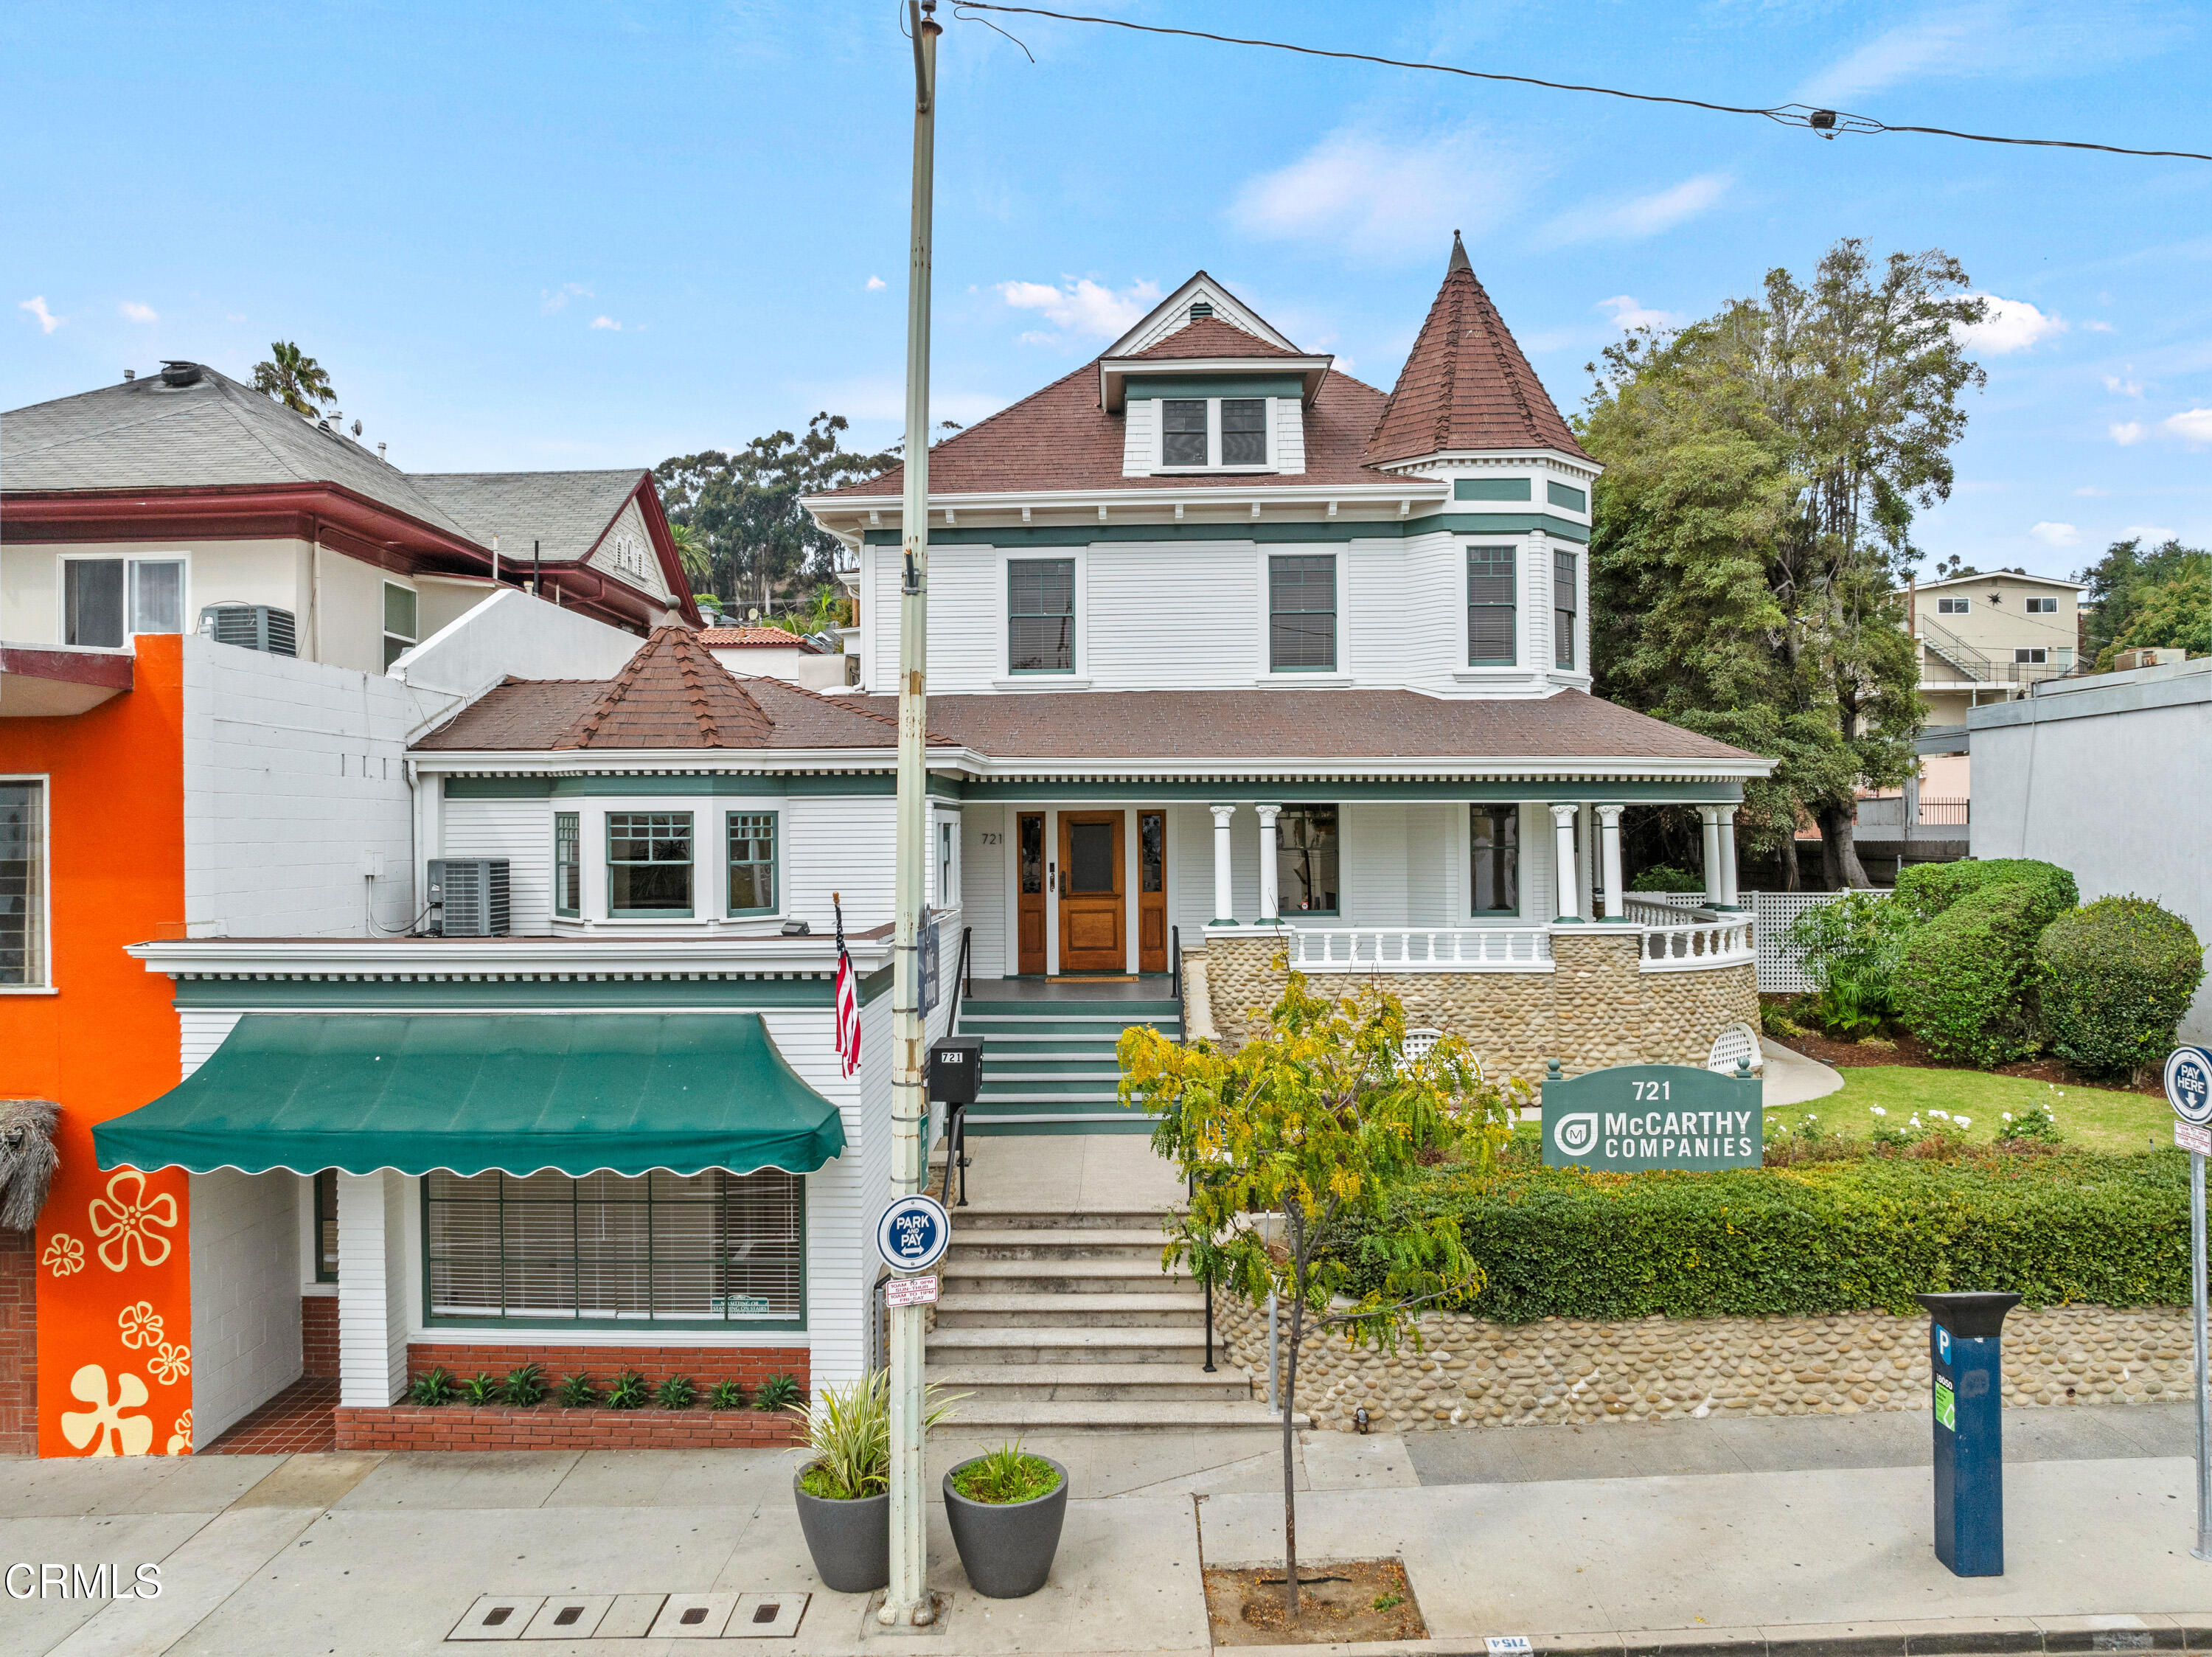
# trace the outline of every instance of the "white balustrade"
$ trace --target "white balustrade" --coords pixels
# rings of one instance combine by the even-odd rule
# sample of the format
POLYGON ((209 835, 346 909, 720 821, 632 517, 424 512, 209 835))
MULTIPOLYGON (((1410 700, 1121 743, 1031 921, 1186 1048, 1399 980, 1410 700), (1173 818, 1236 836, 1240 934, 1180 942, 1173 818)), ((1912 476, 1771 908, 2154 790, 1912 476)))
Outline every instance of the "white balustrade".
POLYGON ((1306 972, 1364 971, 1389 972, 1550 971, 1552 965, 1549 932, 1543 928, 1297 928, 1289 929, 1287 955, 1291 966, 1306 972))
POLYGON ((1754 922, 1748 915, 1665 925, 1644 926, 1642 969, 1648 972, 1708 970, 1751 962, 1755 959, 1754 922))

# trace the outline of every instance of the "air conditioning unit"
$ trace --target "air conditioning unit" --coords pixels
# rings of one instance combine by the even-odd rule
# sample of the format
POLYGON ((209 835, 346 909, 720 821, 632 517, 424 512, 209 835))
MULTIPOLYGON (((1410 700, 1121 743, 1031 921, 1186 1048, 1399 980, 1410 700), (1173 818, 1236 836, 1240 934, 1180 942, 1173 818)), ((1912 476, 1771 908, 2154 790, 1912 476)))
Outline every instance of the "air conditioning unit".
POLYGON ((510 924, 508 859, 428 859, 427 903, 431 911, 431 931, 447 936, 493 936, 507 935, 510 924))
POLYGON ((200 613, 198 631, 216 642, 289 657, 297 656, 294 613, 275 606, 240 604, 207 606, 200 613))

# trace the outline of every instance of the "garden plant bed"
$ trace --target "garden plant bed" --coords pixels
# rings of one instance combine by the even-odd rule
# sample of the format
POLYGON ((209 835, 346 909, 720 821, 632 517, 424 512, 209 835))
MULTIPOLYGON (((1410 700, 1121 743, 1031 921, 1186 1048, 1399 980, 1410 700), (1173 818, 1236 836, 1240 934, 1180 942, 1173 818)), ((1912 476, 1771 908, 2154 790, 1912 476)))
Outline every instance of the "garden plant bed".
POLYGON ((1203 1571, 1212 1642, 1216 1647, 1341 1643, 1425 1639, 1429 1634, 1401 1563, 1395 1558, 1344 1562, 1300 1562, 1300 1617, 1296 1623, 1288 1620, 1284 1600, 1285 1572, 1280 1563, 1255 1567, 1208 1567, 1203 1571))
POLYGON ((1838 1042, 1809 1031, 1800 1036, 1780 1039, 1781 1045, 1837 1069, 1893 1066, 1960 1070, 1972 1075, 1989 1075, 2054 1084, 2059 1087, 2134 1093, 2163 1098, 2162 1082, 2154 1078, 2138 1086, 2115 1078, 2085 1079, 2064 1060, 2048 1055, 2017 1061, 1984 1072, 1969 1065, 1951 1063, 1931 1057, 1918 1039, 1908 1033, 1864 1042, 1838 1042))
POLYGON ((775 1448, 803 1440, 805 1424, 787 1412, 748 1410, 563 1408, 551 1402, 530 1408, 456 1404, 426 1406, 403 1403, 383 1409, 340 1407, 334 1411, 337 1449, 448 1452, 564 1449, 775 1448))

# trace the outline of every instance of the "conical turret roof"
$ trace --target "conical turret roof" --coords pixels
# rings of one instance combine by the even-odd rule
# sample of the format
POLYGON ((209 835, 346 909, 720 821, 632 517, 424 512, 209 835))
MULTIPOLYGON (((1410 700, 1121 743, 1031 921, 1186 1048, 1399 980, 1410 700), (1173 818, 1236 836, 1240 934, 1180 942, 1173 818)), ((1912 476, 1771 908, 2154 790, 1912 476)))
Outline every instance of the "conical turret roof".
POLYGON ((658 627, 621 672, 551 745, 557 747, 623 748, 672 746, 764 747, 774 742, 774 728, 757 702, 713 655, 690 628, 672 624, 658 627))
POLYGON ((1444 280, 1366 447, 1367 464, 1382 465, 1443 452, 1548 448, 1587 459, 1473 271, 1457 231, 1444 280))

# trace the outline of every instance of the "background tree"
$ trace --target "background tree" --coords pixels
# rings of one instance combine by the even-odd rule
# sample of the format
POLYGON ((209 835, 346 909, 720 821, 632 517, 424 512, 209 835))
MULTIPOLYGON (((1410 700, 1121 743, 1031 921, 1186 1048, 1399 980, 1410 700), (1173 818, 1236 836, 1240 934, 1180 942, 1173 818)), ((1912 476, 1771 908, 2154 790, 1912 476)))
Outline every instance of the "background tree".
POLYGON ((2075 576, 2089 587, 2082 595, 2081 656, 2099 671, 2108 671, 2118 651, 2141 648, 2181 648, 2198 655, 2212 651, 2212 555, 2172 539, 2147 552, 2137 538, 2112 544, 2103 559, 2075 576))
POLYGON ((326 371, 313 358, 303 355, 295 343, 271 342, 271 357, 254 365, 253 388, 276 399, 289 409, 308 417, 320 417, 324 406, 337 401, 326 371))
POLYGON ((1188 1212, 1172 1216, 1164 1267, 1186 1263, 1189 1274, 1261 1308, 1274 1295, 1289 1305, 1290 1335, 1281 1398, 1286 1606, 1293 1621, 1299 1611, 1292 1448, 1300 1344, 1307 1321, 1395 1350, 1422 1307, 1478 1293, 1484 1280, 1453 1218, 1410 1219, 1389 1201, 1426 1150, 1450 1148, 1486 1164, 1507 1136, 1520 1093, 1483 1085, 1466 1044, 1448 1034, 1421 1060, 1404 1057, 1405 1016, 1398 999, 1375 986, 1340 1002, 1312 995, 1303 975, 1293 972, 1263 1032, 1228 1056, 1203 1042, 1181 1045, 1147 1026, 1131 1026, 1120 1039, 1121 1102, 1161 1113, 1152 1142, 1192 1183, 1188 1212), (1351 1293, 1356 1267, 1373 1287, 1340 1310, 1332 1301, 1351 1293))
POLYGON ((1779 851, 1788 886, 1799 886, 1795 836, 1802 815, 1819 823, 1828 885, 1869 886, 1851 842, 1857 789, 1898 784, 1917 765, 1910 740, 1923 716, 1898 579, 1919 558, 1909 535, 1916 511, 1948 496, 1954 478, 1949 453, 1965 429, 1960 395, 1984 378, 1960 345, 1959 330, 1984 314, 1958 263, 1942 253, 1893 253, 1877 271, 1855 239, 1832 247, 1808 283, 1779 268, 1768 273, 1760 298, 1734 301, 1714 317, 1672 334, 1645 330, 1605 350, 1595 388, 1577 423, 1585 446, 1609 468, 1597 484, 1590 565, 1601 624, 1593 652, 1601 694, 1781 761, 1774 777, 1747 791, 1746 832, 1751 849, 1779 851))
POLYGON ((708 590, 711 587, 712 575, 711 561, 706 543, 690 524, 671 521, 671 535, 687 580, 696 593, 708 590))

